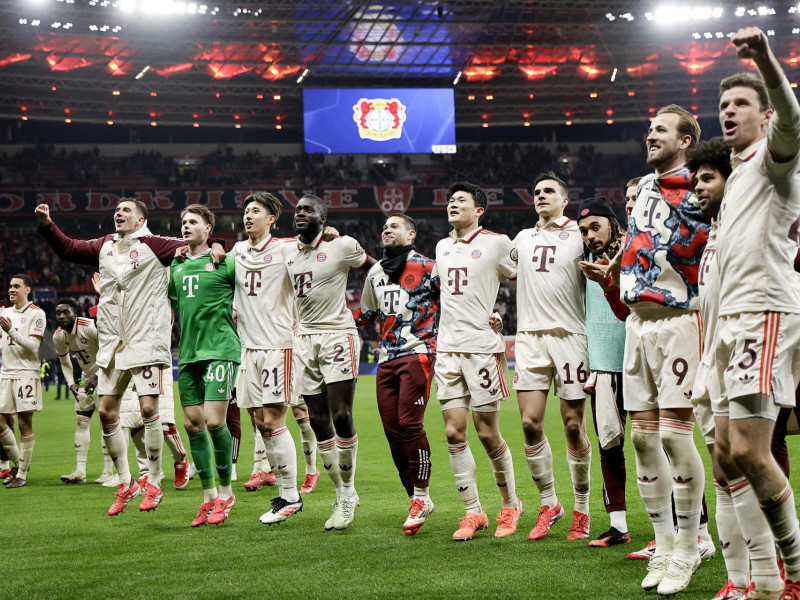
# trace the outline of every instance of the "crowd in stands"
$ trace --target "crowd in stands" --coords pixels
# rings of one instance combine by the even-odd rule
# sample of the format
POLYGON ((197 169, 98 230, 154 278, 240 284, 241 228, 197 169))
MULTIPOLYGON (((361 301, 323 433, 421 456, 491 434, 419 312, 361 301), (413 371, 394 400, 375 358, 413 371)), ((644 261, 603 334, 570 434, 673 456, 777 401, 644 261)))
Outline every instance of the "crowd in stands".
POLYGON ((383 185, 392 182, 403 182, 417 185, 442 186, 457 180, 467 180, 483 185, 517 185, 530 182, 532 175, 551 169, 571 185, 620 185, 633 165, 641 164, 641 172, 648 171, 641 154, 602 154, 589 144, 572 153, 564 145, 551 150, 542 145, 513 143, 475 145, 461 144, 456 154, 432 155, 429 162, 413 162, 409 156, 399 155, 366 164, 353 156, 310 154, 294 156, 262 155, 256 150, 237 155, 229 145, 203 156, 178 158, 166 157, 156 151, 138 151, 126 157, 104 157, 99 148, 83 151, 71 150, 43 144, 24 148, 11 155, 0 151, 0 183, 8 188, 58 189, 83 188, 119 190, 139 188, 192 188, 208 186, 223 187, 300 187, 383 185))

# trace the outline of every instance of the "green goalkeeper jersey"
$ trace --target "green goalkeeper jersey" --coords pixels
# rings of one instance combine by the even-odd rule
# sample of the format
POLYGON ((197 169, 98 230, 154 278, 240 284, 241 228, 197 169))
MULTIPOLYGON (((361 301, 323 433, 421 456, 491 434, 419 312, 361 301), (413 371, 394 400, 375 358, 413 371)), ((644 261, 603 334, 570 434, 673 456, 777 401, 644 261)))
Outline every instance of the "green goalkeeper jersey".
POLYGON ((233 320, 233 303, 235 280, 235 262, 229 255, 218 267, 214 269, 209 250, 197 256, 186 256, 185 262, 172 261, 169 294, 173 306, 178 309, 181 333, 179 343, 179 365, 205 360, 225 360, 240 363, 241 345, 233 320))

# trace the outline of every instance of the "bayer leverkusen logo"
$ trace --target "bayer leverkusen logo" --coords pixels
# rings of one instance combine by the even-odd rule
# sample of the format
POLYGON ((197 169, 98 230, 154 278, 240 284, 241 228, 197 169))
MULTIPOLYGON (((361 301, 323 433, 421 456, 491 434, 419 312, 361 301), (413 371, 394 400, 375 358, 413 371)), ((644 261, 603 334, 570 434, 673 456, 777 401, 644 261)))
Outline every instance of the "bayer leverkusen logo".
POLYGON ((402 134, 402 128, 406 118, 406 106, 396 98, 388 99, 376 98, 372 99, 362 98, 353 107, 354 113, 353 118, 357 126, 360 138, 376 141, 383 141, 400 138, 402 134))

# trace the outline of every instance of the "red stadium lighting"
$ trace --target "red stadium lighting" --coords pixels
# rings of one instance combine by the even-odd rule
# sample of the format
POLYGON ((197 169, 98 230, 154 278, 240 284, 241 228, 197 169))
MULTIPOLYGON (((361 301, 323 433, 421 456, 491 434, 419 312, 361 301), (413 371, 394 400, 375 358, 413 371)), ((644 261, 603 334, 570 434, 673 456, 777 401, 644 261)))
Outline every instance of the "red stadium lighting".
POLYGON ((563 114, 567 117, 570 117, 571 116, 571 112, 566 112, 563 114))
POLYGON ((71 110, 68 108, 64 108, 64 113, 66 114, 70 114, 71 110))
POLYGON ((630 97, 634 97, 636 95, 635 91, 628 91, 628 96, 630 97))
POLYGON ((193 113, 192 118, 196 119, 198 118, 198 114, 194 114, 193 113))
POLYGON ((150 96, 153 97, 157 97, 157 92, 150 92, 150 96))
POLYGON ((51 91, 55 92, 57 89, 57 87, 56 86, 52 86, 51 89, 51 91))
POLYGON ((259 94, 256 96, 259 100, 263 99, 263 94, 259 94))
POLYGON ((27 111, 27 106, 22 106, 20 107, 22 111, 27 111))
POLYGON ((612 109, 608 109, 606 112, 606 115, 610 117, 611 116, 615 113, 614 112, 612 109))

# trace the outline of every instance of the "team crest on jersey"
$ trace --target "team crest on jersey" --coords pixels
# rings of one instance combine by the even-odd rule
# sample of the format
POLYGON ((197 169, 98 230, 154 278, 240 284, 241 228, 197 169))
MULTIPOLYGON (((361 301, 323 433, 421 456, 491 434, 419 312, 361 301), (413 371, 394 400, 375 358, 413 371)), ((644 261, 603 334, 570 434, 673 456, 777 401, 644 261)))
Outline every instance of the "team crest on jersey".
POLYGON ((87 341, 88 340, 84 337, 81 337, 80 339, 80 343, 85 344, 87 341))
POLYGON ((404 279, 404 283, 405 285, 410 287, 411 285, 415 283, 415 278, 414 276, 409 274, 404 279))
POLYGON ((21 319, 21 323, 24 324, 27 322, 27 318, 26 317, 22 317, 21 319))
POLYGON ((435 393, 439 394, 438 393, 439 387, 438 385, 438 382, 435 382, 434 385, 435 393))
POLYGON ((273 258, 271 254, 268 254, 264 256, 263 261, 264 263, 268 264, 272 262, 273 258))
POLYGON ((518 382, 519 378, 519 374, 515 372, 514 376, 513 381, 515 384, 518 382))
POLYGON ((182 266, 181 268, 180 266, 176 268, 176 272, 181 272, 182 270, 182 266))
POLYGON ((482 253, 481 254, 481 250, 477 249, 471 253, 471 255, 473 259, 477 259, 481 257, 482 253))
POLYGON ((567 240, 569 237, 569 232, 563 231, 561 232, 560 232, 558 237, 562 240, 567 240))
POLYGON ((214 265, 211 263, 209 263, 205 265, 205 270, 209 272, 213 271, 214 269, 214 265))
POLYGON ((510 252, 510 257, 512 261, 517 262, 518 260, 518 251, 516 248, 512 248, 510 252))
POLYGON ((401 103, 399 99, 395 98, 388 99, 378 98, 369 99, 361 98, 353 107, 354 112, 353 119, 356 124, 360 138, 380 142, 393 139, 399 139, 402 135, 402 128, 406 118, 406 106, 401 103))
POLYGON ((319 262, 323 262, 327 259, 327 255, 323 252, 321 252, 317 254, 316 259, 319 262))
POLYGON ((138 258, 139 254, 137 250, 132 250, 129 255, 131 259, 135 259, 138 258))

